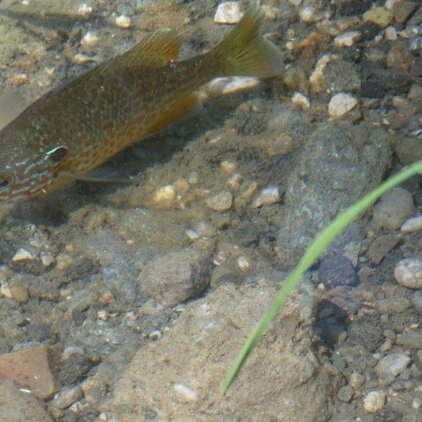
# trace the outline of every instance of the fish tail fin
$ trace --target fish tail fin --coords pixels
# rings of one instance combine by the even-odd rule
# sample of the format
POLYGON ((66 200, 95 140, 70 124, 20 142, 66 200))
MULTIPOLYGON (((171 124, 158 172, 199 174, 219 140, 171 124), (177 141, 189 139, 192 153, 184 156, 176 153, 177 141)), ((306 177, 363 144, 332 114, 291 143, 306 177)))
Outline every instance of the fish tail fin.
POLYGON ((263 78, 274 76, 281 73, 283 68, 283 61, 281 53, 275 45, 258 34, 258 32, 264 20, 264 15, 261 9, 257 7, 251 7, 244 15, 236 27, 212 52, 221 64, 221 76, 249 76, 263 78))

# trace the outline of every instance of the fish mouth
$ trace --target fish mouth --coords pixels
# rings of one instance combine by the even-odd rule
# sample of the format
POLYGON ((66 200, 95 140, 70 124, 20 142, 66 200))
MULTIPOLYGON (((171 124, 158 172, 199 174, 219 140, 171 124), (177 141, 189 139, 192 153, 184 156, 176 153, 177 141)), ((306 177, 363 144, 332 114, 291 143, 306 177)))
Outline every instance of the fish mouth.
POLYGON ((28 178, 22 179, 17 178, 11 183, 6 187, 0 190, 0 200, 18 199, 22 199, 30 197, 43 192, 46 193, 46 189, 54 179, 54 175, 49 172, 42 175, 38 174, 28 178))

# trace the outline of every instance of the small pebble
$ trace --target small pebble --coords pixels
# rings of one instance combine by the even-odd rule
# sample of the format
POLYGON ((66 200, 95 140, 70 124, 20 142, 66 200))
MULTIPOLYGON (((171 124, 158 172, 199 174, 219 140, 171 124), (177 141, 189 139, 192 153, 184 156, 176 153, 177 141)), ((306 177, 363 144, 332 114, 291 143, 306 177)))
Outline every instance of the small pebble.
POLYGON ((326 88, 326 84, 323 71, 327 64, 339 56, 331 54, 326 54, 321 57, 316 64, 313 72, 309 78, 310 84, 314 92, 320 92, 326 88))
POLYGON ((57 269, 62 270, 64 270, 71 266, 73 262, 73 258, 69 255, 64 253, 62 253, 58 255, 56 259, 57 265, 57 269))
POLYGON ((157 190, 153 195, 151 202, 153 206, 159 209, 165 209, 171 207, 176 197, 176 191, 174 185, 165 185, 157 190))
POLYGON ((255 78, 246 76, 237 76, 233 77, 221 77, 213 79, 207 86, 206 88, 209 94, 216 96, 233 94, 239 91, 245 90, 249 90, 255 87, 259 84, 259 80, 255 78))
POLYGON ((397 33, 396 29, 392 26, 388 26, 385 30, 385 38, 388 40, 393 41, 397 40, 397 33))
POLYGON ((192 229, 187 229, 185 232, 185 233, 189 240, 193 241, 198 239, 200 236, 198 232, 192 229))
POLYGON ((27 83, 28 81, 28 75, 25 73, 19 73, 10 77, 8 81, 12 84, 15 85, 22 85, 27 83))
POLYGON ((400 353, 391 353, 386 356, 379 361, 375 368, 375 370, 379 378, 387 380, 392 380, 403 372, 407 367, 411 361, 410 357, 404 354, 400 353))
POLYGON ((233 202, 233 196, 231 192, 227 191, 223 191, 212 197, 207 199, 206 202, 206 206, 212 210, 221 212, 229 210, 232 206, 233 202))
POLYGON ((197 172, 195 171, 194 171, 190 173, 187 179, 189 184, 194 185, 198 183, 199 181, 199 176, 197 172))
POLYGON ((12 260, 14 262, 18 262, 23 261, 30 260, 34 259, 34 256, 30 252, 23 248, 20 248, 13 257, 12 260))
POLYGON ((280 201, 280 195, 279 190, 277 186, 269 186, 263 189, 262 189, 260 193, 256 196, 251 205, 252 208, 257 208, 259 207, 271 205, 280 201))
POLYGON ((14 285, 10 287, 10 292, 13 298, 20 303, 27 303, 29 299, 29 295, 28 290, 25 286, 19 285, 14 285))
POLYGON ((1 284, 0 289, 0 294, 5 297, 11 299, 13 298, 10 287, 8 283, 5 282, 1 284))
POLYGON ((410 233, 420 231, 422 230, 422 215, 415 217, 411 218, 406 221, 405 221, 400 230, 404 233, 410 233))
POLYGON ((84 46, 92 46, 98 43, 99 39, 99 38, 94 32, 88 31, 81 40, 81 45, 84 46))
POLYGON ((339 35, 334 38, 334 45, 338 47, 351 47, 355 42, 360 40, 362 36, 361 32, 357 31, 351 31, 339 35))
POLYGON ((240 174, 237 173, 230 177, 226 183, 227 188, 231 191, 234 192, 235 192, 239 191, 241 186, 241 182, 243 178, 240 174))
POLYGON ((236 24, 241 19, 242 15, 240 11, 240 7, 239 2, 235 1, 230 1, 224 2, 218 5, 216 13, 214 17, 214 22, 221 24, 236 24))
POLYGON ((187 193, 190 189, 190 185, 187 179, 183 178, 178 178, 174 183, 174 187, 178 194, 183 194, 187 193))
POLYGON ((105 310, 99 310, 98 312, 97 310, 97 315, 98 319, 99 319, 103 321, 107 321, 109 319, 109 315, 107 311, 105 310))
POLYGON ((390 24, 393 19, 393 12, 385 7, 376 7, 369 10, 363 14, 363 18, 364 22, 371 22, 375 23, 378 27, 385 28, 390 24))
POLYGON ((41 261, 43 265, 43 266, 47 267, 51 265, 55 262, 55 258, 54 257, 51 253, 45 252, 41 254, 41 261))
POLYGON ((74 403, 81 399, 83 396, 82 388, 78 385, 74 386, 68 387, 63 388, 49 404, 51 406, 60 409, 65 409, 69 407, 74 403))
POLYGON ((304 95, 296 91, 292 97, 292 103, 296 106, 300 107, 300 108, 305 110, 310 108, 310 103, 308 98, 304 95))
POLYGON ((365 410, 369 413, 375 413, 382 409, 384 406, 386 398, 385 393, 381 391, 371 391, 365 396, 364 401, 364 406, 365 410))
POLYGON ((96 62, 97 60, 97 58, 85 55, 85 54, 78 53, 74 55, 71 60, 73 64, 84 64, 88 62, 96 62))
POLYGON ((333 96, 330 101, 328 107, 328 112, 331 117, 336 118, 343 116, 355 108, 358 103, 358 100, 350 94, 340 93, 333 96))
POLYGON ((255 193, 258 188, 258 186, 257 182, 251 182, 247 183, 244 183, 242 187, 241 191, 239 195, 235 200, 235 206, 238 207, 242 207, 246 205, 255 193))
POLYGON ((408 191, 399 187, 397 187, 392 189, 383 195, 378 203, 374 207, 373 218, 376 224, 380 227, 392 230, 399 229, 406 220, 412 215, 414 215, 415 211, 412 194, 408 191))
POLYGON ((251 269, 251 265, 247 258, 243 256, 240 256, 238 259, 238 265, 240 269, 240 270, 244 271, 248 271, 251 269))
POLYGON ((412 296, 411 299, 412 304, 416 310, 420 313, 422 313, 422 291, 415 291, 412 296))
POLYGON ((198 397, 197 398, 197 393, 192 389, 183 384, 179 383, 175 383, 173 387, 175 391, 189 401, 196 401, 198 397))
POLYGON ((82 16, 87 16, 91 14, 93 10, 91 6, 87 5, 86 3, 82 3, 78 8, 78 13, 82 16))
POLYGON ((115 18, 115 24, 120 28, 126 29, 130 27, 132 23, 130 18, 124 15, 121 15, 115 18))
POLYGON ((338 391, 337 396, 339 399, 340 400, 346 403, 350 402, 353 396, 353 392, 352 388, 348 385, 344 386, 342 386, 338 391))
POLYGON ((417 289, 422 289, 422 260, 417 258, 409 258, 401 260, 397 263, 394 272, 394 276, 398 284, 408 288, 417 289))
POLYGON ((236 169, 236 167, 237 167, 235 162, 227 160, 225 160, 221 162, 220 165, 223 171, 228 174, 232 174, 236 169))
POLYGON ((350 384, 352 388, 356 389, 360 387, 364 383, 365 379, 361 374, 357 372, 353 372, 350 377, 349 384, 350 384))
POLYGON ((299 10, 299 16, 302 22, 307 23, 314 23, 320 21, 327 15, 318 11, 312 6, 305 6, 299 10))

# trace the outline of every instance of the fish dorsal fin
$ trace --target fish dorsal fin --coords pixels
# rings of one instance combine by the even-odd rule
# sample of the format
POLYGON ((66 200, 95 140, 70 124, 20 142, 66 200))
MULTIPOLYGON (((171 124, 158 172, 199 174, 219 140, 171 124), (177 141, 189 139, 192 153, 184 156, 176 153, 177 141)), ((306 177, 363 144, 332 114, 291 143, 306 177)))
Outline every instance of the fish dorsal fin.
POLYGON ((115 58, 101 66, 100 73, 105 74, 111 72, 115 75, 124 70, 138 68, 143 66, 157 68, 161 67, 178 58, 180 47, 180 39, 176 31, 169 29, 163 29, 147 35, 137 44, 124 54, 115 58))

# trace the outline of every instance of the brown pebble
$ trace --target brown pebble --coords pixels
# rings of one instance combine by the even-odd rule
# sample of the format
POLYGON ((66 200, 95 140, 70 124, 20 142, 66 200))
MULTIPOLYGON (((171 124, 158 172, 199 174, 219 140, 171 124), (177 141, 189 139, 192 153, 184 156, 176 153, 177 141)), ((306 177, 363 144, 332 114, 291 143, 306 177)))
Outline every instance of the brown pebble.
POLYGON ((25 286, 19 285, 14 285, 10 287, 10 290, 12 297, 20 303, 27 303, 29 299, 29 295, 28 290, 25 286))
POLYGON ((42 400, 46 400, 52 397, 57 390, 53 375, 50 369, 49 362, 48 350, 46 346, 42 345, 25 349, 12 353, 0 355, 0 380, 10 380, 21 387, 29 389, 34 396, 42 400))
POLYGON ((99 302, 103 305, 109 305, 115 302, 115 299, 113 295, 110 291, 105 291, 107 292, 102 293, 99 299, 99 302))
POLYGON ((389 67, 401 70, 408 70, 413 65, 414 59, 407 47, 406 43, 397 42, 392 45, 387 54, 387 64, 389 67))
POLYGON ((392 9, 395 21, 400 24, 404 24, 414 11, 416 9, 417 5, 415 2, 411 1, 399 1, 394 3, 392 9))
POLYGON ((376 238, 371 244, 368 250, 368 255, 372 263, 378 265, 391 250, 399 243, 402 238, 402 235, 386 234, 388 235, 383 235, 376 238))

